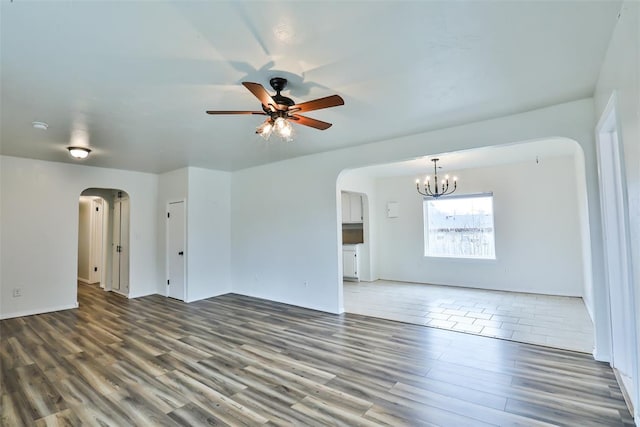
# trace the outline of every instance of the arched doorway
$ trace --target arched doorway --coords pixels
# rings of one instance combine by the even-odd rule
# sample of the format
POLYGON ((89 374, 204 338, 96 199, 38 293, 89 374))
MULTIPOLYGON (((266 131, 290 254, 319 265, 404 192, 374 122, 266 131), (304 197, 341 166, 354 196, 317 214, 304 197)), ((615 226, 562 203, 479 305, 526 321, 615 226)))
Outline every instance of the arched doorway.
MULTIPOLYGON (((371 256, 372 283, 344 280, 339 288, 344 311, 492 337, 552 346, 590 353, 594 346, 593 291, 584 159, 581 148, 575 141, 561 138, 546 139, 447 153, 342 171, 336 182, 337 190, 368 194, 371 205, 369 241, 375 242, 371 256), (427 251, 427 237, 441 238, 428 227, 425 200, 416 190, 416 178, 429 172, 427 157, 445 159, 446 172, 461 176, 457 193, 448 200, 472 200, 483 195, 495 196, 496 215, 483 210, 482 214, 493 218, 495 254, 491 257, 467 256, 465 252, 447 256, 427 251)), ((463 210, 447 218, 458 222, 456 227, 442 221, 436 223, 439 232, 457 233, 472 243, 468 229, 479 224, 471 212, 463 210)), ((345 243, 343 199, 338 208, 340 243, 345 243)), ((341 267, 344 279, 348 278, 345 258, 341 267)), ((440 210, 441 216, 449 215, 446 210, 440 210)))

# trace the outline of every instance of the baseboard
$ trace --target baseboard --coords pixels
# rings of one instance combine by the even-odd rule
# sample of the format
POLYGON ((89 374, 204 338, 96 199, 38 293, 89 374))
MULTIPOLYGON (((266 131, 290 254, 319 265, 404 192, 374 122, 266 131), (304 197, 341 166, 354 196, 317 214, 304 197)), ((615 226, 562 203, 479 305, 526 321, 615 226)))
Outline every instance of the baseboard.
MULTIPOLYGON (((136 293, 131 293, 131 292, 127 295, 126 296, 130 299, 140 298, 143 297, 155 295, 166 297, 167 295, 166 293, 162 293, 155 291, 156 292, 136 293)), ((119 293, 118 291, 112 289, 111 291, 114 292, 119 293)), ((120 293, 122 295, 126 295, 121 293, 120 293)))
POLYGON ((303 304, 299 302, 288 299, 276 299, 272 297, 263 295, 258 293, 254 293, 236 290, 234 290, 228 293, 239 295, 260 299, 294 306, 322 312, 326 313, 335 314, 340 314, 340 312, 335 310, 331 310, 321 306, 313 305, 303 304))
POLYGON ((599 351, 598 352, 598 347, 595 347, 592 353, 594 360, 601 362, 605 362, 609 363, 610 362, 610 358, 608 352, 606 355, 599 351))
POLYGON ((233 292, 229 290, 224 290, 226 291, 223 291, 211 294, 208 294, 204 296, 199 296, 194 298, 190 298, 186 295, 184 302, 189 303, 206 299, 211 298, 213 298, 231 293, 233 292))
POLYGON ((41 314, 78 308, 78 303, 76 302, 75 304, 71 305, 52 307, 33 310, 26 310, 26 311, 10 313, 6 314, 7 313, 0 314, 0 319, 8 319, 12 318, 28 316, 41 314))
POLYGON ((89 280, 78 276, 77 280, 85 284, 91 284, 91 282, 89 280))
MULTIPOLYGON (((631 394, 627 388, 627 383, 623 379, 621 375, 617 369, 613 368, 613 371, 617 382, 620 388, 625 402, 632 416, 635 415, 633 400, 631 394)), ((632 387, 633 387, 633 384, 628 384, 632 387)))
POLYGON ((110 292, 112 292, 121 296, 125 297, 129 299, 132 298, 126 293, 122 292, 118 290, 111 289, 110 292))

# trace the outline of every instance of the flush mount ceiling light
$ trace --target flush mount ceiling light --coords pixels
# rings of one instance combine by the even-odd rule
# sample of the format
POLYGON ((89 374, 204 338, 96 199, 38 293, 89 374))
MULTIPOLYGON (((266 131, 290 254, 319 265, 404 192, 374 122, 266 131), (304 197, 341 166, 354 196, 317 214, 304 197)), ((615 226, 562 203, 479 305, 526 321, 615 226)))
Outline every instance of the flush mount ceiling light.
POLYGON ((67 148, 70 154, 74 159, 78 159, 81 160, 87 158, 91 150, 87 148, 83 147, 69 147, 67 148))
POLYGON ((47 130, 48 128, 48 124, 44 122, 37 121, 33 121, 32 124, 33 128, 41 130, 47 130))
POLYGON ((429 197, 437 198, 445 195, 452 194, 456 190, 457 186, 457 177, 452 178, 454 183, 453 188, 449 189, 449 175, 446 175, 444 179, 442 179, 440 183, 438 181, 437 168, 438 170, 437 162, 439 161, 438 157, 430 160, 434 163, 434 179, 433 192, 430 183, 430 177, 426 176, 423 184, 423 188, 421 191, 420 182, 419 178, 416 181, 416 186, 418 193, 424 196, 429 197), (439 183, 441 185, 441 189, 439 189, 439 183))
POLYGON ((287 84, 287 79, 280 77, 270 78, 270 86, 277 92, 272 97, 261 84, 250 82, 241 83, 261 102, 262 111, 206 111, 207 114, 217 115, 222 114, 244 114, 269 116, 256 130, 256 133, 267 139, 274 133, 284 140, 289 141, 293 140, 293 129, 292 122, 321 130, 327 130, 332 124, 300 115, 301 113, 343 105, 344 101, 338 94, 298 104, 291 99, 280 94, 287 84))

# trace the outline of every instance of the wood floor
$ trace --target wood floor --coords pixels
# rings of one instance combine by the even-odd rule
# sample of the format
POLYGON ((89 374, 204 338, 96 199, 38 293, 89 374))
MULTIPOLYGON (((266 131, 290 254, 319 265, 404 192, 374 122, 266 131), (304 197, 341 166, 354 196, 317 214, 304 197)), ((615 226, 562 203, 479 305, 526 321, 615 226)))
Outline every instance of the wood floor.
POLYGON ((2 426, 87 425, 113 426, 216 425, 288 425, 305 426, 334 425, 453 426, 520 425, 616 426, 633 424, 610 367, 592 360, 588 355, 349 314, 338 316, 236 295, 229 295, 189 304, 155 296, 129 300, 88 285, 80 286, 79 309, 1 321, 1 422, 2 426))

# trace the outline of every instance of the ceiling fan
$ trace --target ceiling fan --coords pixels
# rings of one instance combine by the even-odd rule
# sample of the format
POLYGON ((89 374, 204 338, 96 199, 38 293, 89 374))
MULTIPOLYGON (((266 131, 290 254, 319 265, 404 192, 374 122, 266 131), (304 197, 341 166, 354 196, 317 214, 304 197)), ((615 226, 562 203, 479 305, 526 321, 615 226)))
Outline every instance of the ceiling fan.
POLYGON ((343 105, 344 101, 338 94, 297 104, 292 99, 280 94, 287 84, 287 79, 280 77, 274 77, 270 79, 270 86, 277 92, 272 97, 261 84, 250 82, 241 83, 261 102, 262 111, 206 111, 207 114, 217 115, 224 114, 241 114, 264 115, 269 117, 256 129, 256 133, 267 139, 275 132, 282 138, 288 141, 292 140, 293 127, 292 129, 291 122, 323 130, 328 129, 333 124, 300 115, 300 113, 343 105))

